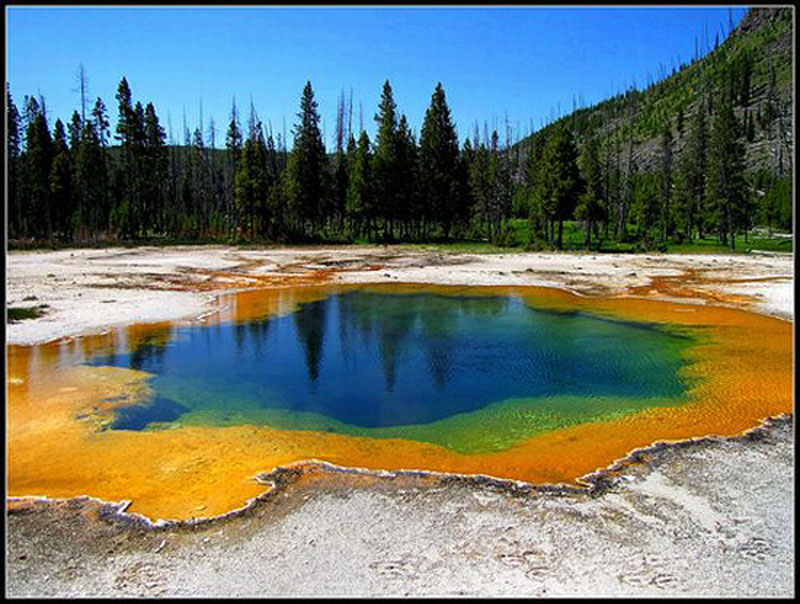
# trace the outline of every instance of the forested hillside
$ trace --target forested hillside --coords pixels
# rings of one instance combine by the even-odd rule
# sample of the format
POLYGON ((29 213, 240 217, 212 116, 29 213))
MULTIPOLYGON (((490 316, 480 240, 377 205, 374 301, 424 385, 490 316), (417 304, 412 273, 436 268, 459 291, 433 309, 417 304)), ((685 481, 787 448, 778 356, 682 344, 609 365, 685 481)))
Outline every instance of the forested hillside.
POLYGON ((374 140, 353 128, 352 98, 338 100, 334 149, 326 148, 320 130, 320 113, 310 81, 302 92, 297 120, 290 135, 274 133, 252 105, 242 112, 234 103, 226 123, 218 128, 212 121, 191 133, 184 125, 180 143, 169 139, 152 103, 136 100, 126 77, 121 78, 112 108, 100 98, 86 100, 66 121, 47 114, 46 99, 26 95, 18 109, 7 83, 8 234, 12 242, 217 241, 237 242, 486 240, 505 245, 522 244, 534 249, 565 248, 564 228, 583 231, 582 246, 604 249, 613 240, 647 250, 713 236, 732 249, 737 235, 746 235, 755 226, 785 230, 792 228, 793 118, 792 9, 752 9, 733 32, 712 51, 641 91, 634 88, 591 107, 576 110, 514 145, 508 131, 476 132, 460 141, 442 84, 436 86, 418 134, 395 104, 391 84, 387 79, 375 116, 377 131, 374 140), (108 122, 111 110, 118 116, 113 133, 108 122))
POLYGON ((752 8, 731 35, 705 57, 682 66, 675 73, 642 91, 633 88, 593 107, 577 110, 532 135, 514 147, 517 180, 533 186, 529 196, 520 199, 518 212, 527 206, 540 230, 555 218, 573 216, 603 226, 603 234, 617 239, 634 238, 649 246, 671 237, 683 240, 714 232, 724 243, 731 233, 746 230, 755 224, 792 230, 791 180, 793 169, 793 110, 792 9, 752 8), (553 209, 553 195, 547 187, 547 175, 552 173, 554 158, 546 154, 548 143, 566 134, 574 154, 581 153, 584 197, 577 193, 561 198, 566 207, 553 209))

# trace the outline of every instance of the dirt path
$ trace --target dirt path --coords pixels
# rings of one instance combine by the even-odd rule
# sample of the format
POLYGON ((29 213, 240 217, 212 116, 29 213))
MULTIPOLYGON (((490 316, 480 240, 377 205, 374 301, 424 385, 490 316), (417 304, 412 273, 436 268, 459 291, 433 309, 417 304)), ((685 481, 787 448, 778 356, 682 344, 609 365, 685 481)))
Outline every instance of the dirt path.
MULTIPOLYGON (((793 502, 793 421, 788 417, 753 432, 749 438, 713 439, 655 450, 625 468, 599 493, 547 493, 453 480, 418 481, 395 475, 378 476, 328 472, 307 474, 277 490, 242 516, 191 528, 146 529, 109 505, 83 499, 46 503, 16 502, 7 506, 7 596, 287 596, 310 595, 467 595, 790 596, 794 595, 793 502)), ((7 342, 31 343, 95 332, 125 323, 196 317, 207 312, 216 291, 325 282, 399 281, 475 285, 540 285, 563 288, 584 295, 647 296, 743 307, 792 320, 793 316, 793 258, 782 256, 709 256, 534 254, 454 254, 386 247, 360 247, 245 250, 223 247, 12 253, 8 255, 7 306, 48 304, 46 316, 9 326, 7 342)))

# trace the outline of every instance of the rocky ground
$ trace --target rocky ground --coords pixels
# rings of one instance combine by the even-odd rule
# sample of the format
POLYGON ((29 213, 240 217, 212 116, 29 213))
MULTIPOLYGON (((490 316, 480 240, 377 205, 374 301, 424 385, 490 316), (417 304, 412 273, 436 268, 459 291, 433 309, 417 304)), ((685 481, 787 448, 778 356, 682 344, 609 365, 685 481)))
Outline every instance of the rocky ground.
MULTIPOLYGON (((786 416, 742 438, 711 439, 653 449, 603 487, 587 492, 531 491, 443 478, 422 482, 398 475, 378 476, 326 471, 287 482, 241 516, 199 525, 152 529, 104 503, 86 499, 47 502, 15 501, 7 505, 6 596, 219 596, 386 595, 557 596, 580 595, 665 596, 794 596, 793 420, 786 416)), ((457 254, 389 247, 358 247, 249 250, 221 247, 182 247, 11 253, 7 256, 7 307, 46 304, 44 317, 9 325, 7 343, 31 343, 89 333, 124 323, 195 317, 208 311, 214 291, 325 282, 401 281, 491 285, 541 285, 564 288, 583 295, 638 295, 744 307, 793 320, 793 257, 780 256, 512 254, 457 254)))

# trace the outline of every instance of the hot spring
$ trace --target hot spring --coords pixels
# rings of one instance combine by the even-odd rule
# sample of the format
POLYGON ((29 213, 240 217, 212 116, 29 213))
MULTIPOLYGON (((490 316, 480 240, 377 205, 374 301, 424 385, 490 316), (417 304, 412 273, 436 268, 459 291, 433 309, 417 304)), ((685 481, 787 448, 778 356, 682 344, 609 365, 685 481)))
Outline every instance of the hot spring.
POLYGON ((285 288, 220 296, 215 314, 202 322, 129 326, 98 335, 30 347, 9 346, 9 491, 15 495, 75 496, 83 493, 113 500, 132 499, 134 510, 160 517, 183 518, 228 512, 264 489, 253 476, 279 466, 315 458, 346 466, 484 474, 534 482, 569 482, 658 439, 679 439, 711 433, 732 434, 756 425, 758 419, 791 410, 791 324, 737 310, 630 299, 589 300, 538 288, 464 288, 406 285, 285 288))

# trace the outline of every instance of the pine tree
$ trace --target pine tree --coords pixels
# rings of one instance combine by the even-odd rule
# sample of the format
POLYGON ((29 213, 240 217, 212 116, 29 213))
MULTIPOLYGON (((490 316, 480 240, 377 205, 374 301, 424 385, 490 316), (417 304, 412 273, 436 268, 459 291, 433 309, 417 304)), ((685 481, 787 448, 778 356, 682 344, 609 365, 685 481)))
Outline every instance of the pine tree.
POLYGON ((152 103, 148 103, 145 109, 144 128, 143 170, 147 177, 144 183, 144 196, 148 201, 148 226, 153 228, 162 233, 166 223, 165 210, 165 195, 168 173, 168 158, 165 146, 166 135, 160 124, 152 103))
POLYGON ((714 213, 721 242, 725 245, 729 236, 731 251, 735 251, 735 232, 743 224, 748 196, 747 191, 747 183, 744 177, 744 146, 739 142, 740 130, 731 103, 720 103, 713 123, 709 149, 708 172, 706 193, 714 213))
POLYGON ((50 170, 49 179, 49 184, 52 207, 53 230, 60 235, 63 240, 68 241, 71 237, 71 222, 73 210, 73 191, 71 173, 71 159, 66 134, 63 124, 60 119, 55 122, 53 141, 53 159, 50 170))
POLYGON ((288 161, 285 188, 289 209, 297 225, 298 234, 304 238, 308 236, 308 227, 314 233, 320 217, 319 211, 325 191, 326 158, 324 143, 321 136, 319 126, 320 119, 311 84, 307 82, 304 88, 301 101, 300 122, 295 125, 293 148, 288 161))
POLYGON ((122 195, 122 199, 117 199, 114 212, 116 225, 123 236, 131 237, 135 234, 133 230, 136 198, 135 192, 136 184, 135 145, 134 141, 135 129, 135 116, 133 107, 131 90, 125 77, 122 77, 115 97, 118 104, 118 116, 116 128, 116 137, 120 144, 121 150, 117 172, 118 186, 122 195))
POLYGON ((753 65, 754 61, 751 51, 745 47, 740 55, 736 64, 737 68, 737 79, 736 94, 739 105, 745 108, 749 107, 750 102, 751 82, 753 71, 753 65))
POLYGON ((493 130, 490 141, 487 170, 488 200, 488 222, 489 238, 491 242, 496 243, 500 235, 500 224, 503 213, 503 201, 504 197, 503 182, 503 168, 499 148, 499 136, 496 130, 493 130))
POLYGON ((408 236, 409 223, 415 221, 420 209, 418 201, 417 156, 417 147, 414 134, 409 125, 405 115, 401 114, 398 125, 397 136, 396 206, 395 215, 404 223, 406 230, 406 236, 408 236))
POLYGON ((657 227, 661 212, 660 195, 660 179, 657 173, 649 172, 639 173, 635 170, 633 181, 632 203, 630 213, 636 226, 636 235, 641 245, 646 249, 654 247, 657 236, 656 230, 660 235, 660 231, 657 227))
POLYGON ((472 187, 471 177, 476 156, 476 152, 468 135, 464 141, 459 157, 459 183, 460 195, 464 201, 462 203, 468 210, 466 217, 466 223, 469 229, 468 236, 475 236, 479 221, 479 217, 475 217, 475 209, 476 203, 472 187))
POLYGON ((6 109, 8 180, 8 226, 10 238, 19 237, 23 232, 22 210, 20 201, 20 116, 11 94, 8 82, 6 88, 6 109))
POLYGON ((530 244, 539 246, 539 241, 547 238, 546 227, 547 220, 543 205, 542 196, 544 192, 542 173, 544 165, 543 159, 544 139, 540 135, 529 142, 527 151, 524 170, 530 238, 530 244))
POLYGON ((255 171, 253 149, 254 144, 249 137, 243 147, 241 156, 236 164, 235 179, 235 204, 238 228, 237 237, 247 234, 251 238, 253 238, 255 205, 254 178, 253 172, 255 171))
POLYGON ((692 210, 694 202, 688 179, 689 177, 685 159, 686 151, 680 156, 675 174, 674 185, 674 194, 672 208, 672 219, 675 226, 675 232, 679 242, 682 242, 690 237, 691 233, 691 221, 693 213, 692 210))
POLYGON ((472 224, 474 205, 469 179, 471 165, 474 158, 474 153, 471 147, 471 141, 467 138, 462 148, 459 153, 456 178, 457 182, 457 193, 455 213, 456 222, 464 229, 468 229, 472 224))
POLYGON ((445 240, 449 237, 453 222, 456 217, 456 203, 458 192, 458 163, 459 147, 456 133, 441 83, 438 83, 432 97, 431 102, 426 112, 420 136, 419 147, 419 170, 423 198, 427 207, 431 209, 430 216, 440 224, 445 240))
MULTIPOLYGON (((97 169, 99 204, 95 214, 95 218, 91 226, 94 231, 106 231, 109 226, 109 219, 110 211, 108 195, 108 158, 107 147, 110 141, 109 121, 105 105, 101 98, 97 96, 92 112, 95 133, 99 144, 99 162, 97 169)), ((97 155, 96 151, 92 150, 92 155, 97 155)))
POLYGON ((71 117, 68 127, 68 138, 71 157, 72 181, 73 189, 75 193, 75 211, 73 217, 73 235, 80 239, 84 239, 86 235, 86 229, 82 222, 86 213, 84 198, 85 186, 82 180, 83 174, 80 173, 79 168, 80 149, 83 132, 83 126, 80 115, 77 110, 74 110, 71 117))
POLYGON ((262 169, 261 164, 261 154, 258 150, 261 126, 251 99, 250 112, 248 119, 247 137, 241 149, 241 155, 236 167, 235 194, 237 213, 239 217, 239 236, 245 235, 251 240, 256 237, 257 227, 257 209, 260 204, 260 182, 262 169))
POLYGON ((188 129, 184 130, 184 140, 188 139, 187 150, 180 174, 177 196, 178 202, 176 226, 176 233, 179 238, 197 238, 199 230, 196 218, 196 207, 194 194, 195 154, 191 150, 191 137, 188 133, 188 129))
POLYGON ((237 233, 239 226, 239 219, 238 206, 236 203, 236 182, 239 162, 241 157, 243 141, 235 99, 235 97, 232 102, 232 106, 230 119, 226 135, 227 163, 230 176, 226 190, 225 196, 227 209, 232 216, 232 229, 233 233, 237 233))
POLYGON ((678 204, 677 213, 680 218, 685 236, 691 241, 696 227, 698 233, 698 237, 702 239, 706 220, 705 179, 706 175, 708 138, 706 116, 703 99, 698 103, 685 146, 679 161, 678 174, 679 183, 678 192, 678 204))
POLYGON ((349 167, 348 162, 348 156, 344 148, 340 146, 337 150, 334 166, 332 199, 333 199, 332 218, 337 222, 337 231, 341 234, 343 230, 345 217, 349 167))
POLYGON ((73 218, 73 228, 79 231, 79 236, 82 240, 89 233, 96 237, 98 230, 105 225, 105 216, 99 215, 106 197, 106 176, 103 166, 103 151, 93 122, 88 121, 83 124, 80 141, 77 146, 77 152, 74 156, 75 170, 75 188, 78 199, 77 208, 73 218))
POLYGON ((208 132, 210 149, 208 165, 212 204, 211 215, 211 229, 210 236, 215 239, 224 231, 224 197, 223 168, 218 160, 218 153, 216 152, 217 134, 216 123, 212 116, 209 120, 208 132))
POLYGON ((619 137, 614 137, 607 140, 607 148, 606 161, 604 164, 606 176, 605 183, 605 188, 606 210, 607 217, 605 221, 604 234, 606 237, 610 237, 612 233, 612 216, 618 215, 618 209, 621 204, 623 176, 620 161, 620 141, 619 137))
POLYGON ((275 216, 275 201, 272 189, 277 179, 274 148, 271 136, 269 146, 265 139, 262 125, 251 111, 251 117, 248 137, 245 142, 237 169, 236 188, 236 203, 241 220, 242 232, 248 232, 250 239, 272 236, 274 230, 275 216))
POLYGON ((26 232, 36 238, 50 237, 53 230, 52 209, 49 179, 53 155, 52 139, 48 128, 44 102, 39 103, 31 96, 27 102, 26 110, 25 149, 21 161, 24 177, 23 195, 24 203, 23 212, 27 217, 26 232))
POLYGON ((479 142, 472 153, 473 157, 469 169, 468 180, 471 198, 478 216, 478 222, 482 223, 483 227, 489 232, 490 226, 491 183, 489 175, 489 152, 484 142, 479 142))
POLYGON ((358 238, 361 234, 373 203, 372 183, 374 182, 371 175, 372 155, 370 148, 370 141, 366 131, 362 131, 358 141, 357 146, 350 165, 349 181, 346 199, 346 212, 350 225, 351 232, 358 238))
POLYGON ((376 214, 384 219, 384 238, 391 239, 397 204, 398 181, 397 138, 397 124, 396 105, 393 99, 390 83, 386 80, 383 87, 378 113, 374 118, 378 125, 373 156, 373 165, 371 169, 376 209, 376 214))
POLYGON ((616 223, 616 235, 621 241, 627 237, 627 231, 628 213, 633 202, 634 184, 638 168, 634 159, 634 118, 638 96, 637 90, 633 87, 627 91, 627 119, 624 127, 626 135, 626 157, 624 177, 621 188, 621 193, 618 197, 616 223))
POLYGON ((590 250, 592 233, 597 235, 597 246, 598 252, 602 245, 602 237, 599 225, 607 220, 607 216, 605 196, 605 184, 602 163, 601 165, 599 142, 596 137, 592 137, 585 143, 580 159, 580 168, 582 177, 586 185, 584 193, 580 196, 578 205, 575 211, 576 218, 584 222, 585 240, 585 248, 590 250))
POLYGON ((71 152, 76 156, 80 142, 82 127, 80 116, 77 111, 73 112, 69 126, 69 144, 71 152))
POLYGON ((269 205, 270 177, 268 165, 268 158, 267 147, 262 124, 258 122, 255 130, 253 143, 250 150, 252 154, 252 179, 254 206, 255 211, 254 216, 255 222, 253 230, 254 236, 263 237, 267 236, 271 229, 273 219, 269 205))
POLYGON ((543 212, 550 222, 551 230, 550 241, 553 237, 552 232, 554 223, 558 222, 558 235, 556 241, 557 248, 562 250, 563 236, 563 222, 571 218, 577 205, 578 198, 583 191, 583 184, 577 165, 577 150, 571 133, 565 126, 560 125, 548 141, 543 153, 542 162, 542 169, 539 176, 540 180, 540 197, 543 212))
POLYGON ((191 144, 189 149, 191 174, 191 192, 192 206, 189 211, 194 229, 199 237, 207 237, 209 229, 211 201, 207 153, 202 130, 198 125, 191 136, 191 144))
POLYGON ((280 235, 283 229, 284 213, 284 205, 280 195, 277 194, 281 179, 281 174, 278 153, 271 128, 265 140, 264 158, 266 206, 270 219, 269 231, 267 234, 270 238, 274 238, 280 235))
POLYGON ((105 105, 100 97, 97 97, 92 112, 92 117, 94 122, 95 130, 98 136, 101 147, 105 148, 108 142, 109 133, 109 122, 107 112, 105 105))
POLYGON ((666 242, 668 236, 673 233, 671 201, 673 195, 672 168, 672 148, 673 140, 670 126, 667 124, 662 131, 661 140, 661 160, 660 183, 660 190, 661 212, 660 217, 662 241, 666 242))
POLYGON ((132 146, 133 132, 133 115, 132 94, 126 78, 124 76, 121 80, 115 97, 118 103, 118 119, 116 129, 116 137, 124 148, 132 146))
POLYGON ((131 207, 129 232, 133 237, 137 237, 148 234, 151 224, 152 217, 151 210, 151 201, 147 198, 145 193, 148 176, 144 170, 145 142, 145 120, 144 109, 140 101, 137 101, 134 107, 131 124, 132 140, 133 147, 132 152, 132 177, 130 181, 131 207))

